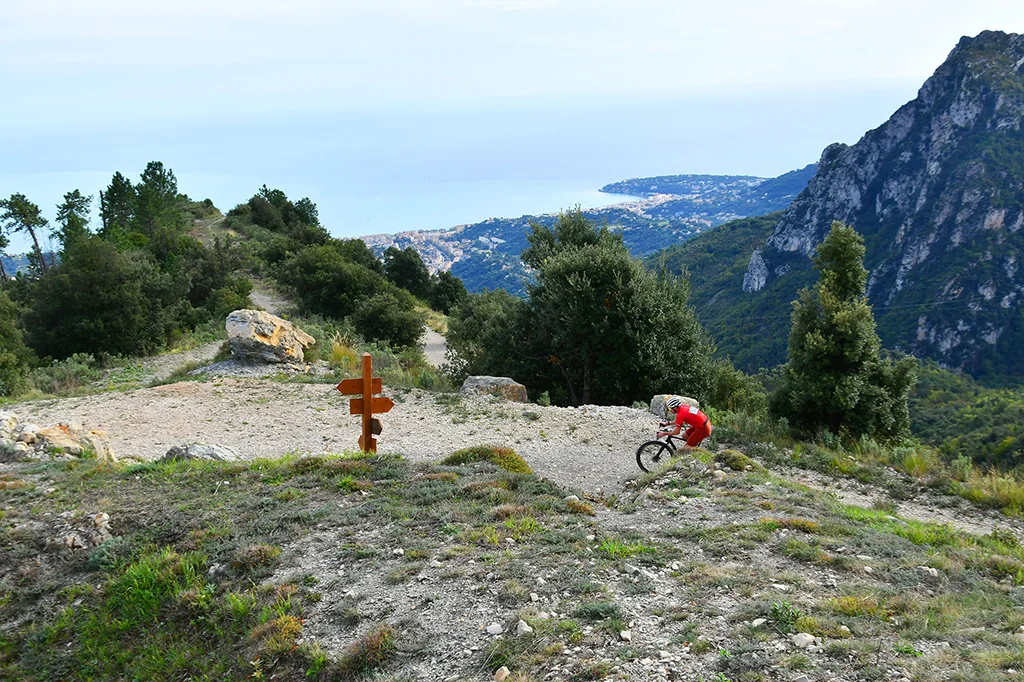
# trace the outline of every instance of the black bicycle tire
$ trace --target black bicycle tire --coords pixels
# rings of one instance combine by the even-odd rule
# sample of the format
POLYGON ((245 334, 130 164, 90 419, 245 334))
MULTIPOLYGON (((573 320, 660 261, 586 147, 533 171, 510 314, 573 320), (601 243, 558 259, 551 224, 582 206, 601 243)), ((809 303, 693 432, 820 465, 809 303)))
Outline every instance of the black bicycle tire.
POLYGON ((653 451, 652 461, 658 462, 663 455, 667 454, 666 461, 673 453, 673 449, 665 442, 657 440, 643 442, 638 448, 636 455, 636 460, 640 469, 650 474, 654 469, 648 469, 644 464, 642 456, 646 447, 657 445, 658 447, 653 451))

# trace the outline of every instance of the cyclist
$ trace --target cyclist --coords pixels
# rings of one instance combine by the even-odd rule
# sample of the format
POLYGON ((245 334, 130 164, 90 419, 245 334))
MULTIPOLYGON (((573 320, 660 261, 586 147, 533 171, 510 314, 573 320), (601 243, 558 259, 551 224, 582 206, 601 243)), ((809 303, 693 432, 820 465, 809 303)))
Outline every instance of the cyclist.
POLYGON ((678 435, 686 424, 686 429, 685 433, 686 441, 684 449, 696 447, 706 438, 710 435, 713 429, 708 417, 696 407, 684 404, 679 396, 672 396, 666 402, 666 408, 676 416, 674 422, 662 422, 662 430, 658 432, 657 438, 678 435))

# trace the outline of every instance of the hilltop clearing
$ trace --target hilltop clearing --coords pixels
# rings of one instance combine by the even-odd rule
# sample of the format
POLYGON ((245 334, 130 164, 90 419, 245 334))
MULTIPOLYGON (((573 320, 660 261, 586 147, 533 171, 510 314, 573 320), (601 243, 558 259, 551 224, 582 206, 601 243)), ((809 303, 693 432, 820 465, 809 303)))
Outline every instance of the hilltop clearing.
MULTIPOLYGON (((513 473, 485 460, 520 469, 516 455, 487 448, 462 453, 449 464, 439 463, 456 446, 424 423, 415 455, 289 457, 248 461, 103 465, 91 461, 0 464, 0 496, 6 529, 0 554, 0 674, 6 679, 352 679, 371 672, 394 680, 491 680, 505 668, 518 680, 705 680, 728 681, 1020 680, 1024 553, 1017 535, 1004 528, 983 536, 898 516, 893 507, 869 509, 805 487, 733 450, 699 451, 613 495, 571 490, 547 480, 549 472, 576 481, 594 461, 574 460, 561 439, 539 447, 542 436, 516 446, 537 474, 513 473)), ((487 404, 478 421, 475 405, 434 405, 435 422, 483 430, 512 422, 509 404, 487 404)), ((622 444, 629 436, 614 429, 643 413, 618 408, 600 417, 622 444)), ((538 420, 514 418, 537 426, 562 412, 540 407, 538 420)), ((436 396, 408 396, 389 423, 400 422, 401 407, 436 396)), ((630 472, 625 458, 603 458, 621 474, 630 472)), ((307 429, 280 426, 281 443, 307 429)))

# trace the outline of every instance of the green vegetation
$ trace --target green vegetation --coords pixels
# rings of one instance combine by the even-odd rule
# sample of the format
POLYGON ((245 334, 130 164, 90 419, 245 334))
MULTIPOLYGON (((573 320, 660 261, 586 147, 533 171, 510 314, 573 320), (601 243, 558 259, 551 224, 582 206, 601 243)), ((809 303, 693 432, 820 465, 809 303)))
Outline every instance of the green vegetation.
POLYGON ((896 362, 882 358, 873 316, 865 295, 867 272, 863 265, 864 245, 860 234, 836 221, 828 236, 818 247, 814 262, 820 277, 814 289, 804 289, 794 306, 788 361, 783 370, 782 385, 772 394, 771 411, 776 418, 785 418, 799 433, 812 434, 825 430, 835 433, 845 432, 856 438, 866 435, 879 439, 897 440, 909 433, 907 395, 914 382, 915 361, 908 357, 896 362))
POLYGON ((710 390, 712 348, 687 304, 687 287, 680 279, 653 276, 631 257, 620 236, 592 224, 579 210, 561 214, 553 228, 534 224, 522 260, 537 271, 537 281, 526 302, 499 291, 474 296, 453 311, 449 325, 449 345, 453 355, 449 370, 456 378, 470 374, 494 374, 514 377, 538 394, 547 391, 553 404, 629 404, 658 392, 677 391, 705 398, 710 390))
POLYGON ((481 445, 462 449, 454 452, 442 460, 442 464, 454 466, 458 466, 476 462, 489 462, 508 472, 514 473, 529 474, 533 473, 527 462, 511 448, 494 445, 481 445))

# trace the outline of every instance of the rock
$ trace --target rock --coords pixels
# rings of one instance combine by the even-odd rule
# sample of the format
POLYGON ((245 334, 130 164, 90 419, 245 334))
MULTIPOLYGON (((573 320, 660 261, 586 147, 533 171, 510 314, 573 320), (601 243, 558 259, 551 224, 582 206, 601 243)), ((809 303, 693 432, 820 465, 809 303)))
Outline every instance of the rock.
POLYGON ((571 502, 580 502, 580 498, 578 496, 574 495, 569 495, 564 498, 564 501, 568 503, 571 502))
POLYGON ((856 555, 856 559, 863 561, 871 561, 873 557, 866 555, 856 555))
POLYGON ((938 570, 932 567, 924 566, 918 566, 918 569, 922 572, 927 574, 934 578, 938 578, 939 574, 938 570))
POLYGON ((750 623, 753 628, 759 628, 767 622, 767 619, 763 618, 757 618, 750 623))
POLYGON ((538 576, 535 581, 538 586, 543 586, 547 584, 547 582, 543 577, 539 576, 538 576))
POLYGON ((792 682, 810 682, 809 678, 806 674, 802 674, 792 679, 792 682))
POLYGON ((874 572, 873 571, 872 567, 868 566, 863 566, 863 571, 867 574, 871 574, 874 572))
POLYGON ((495 682, 505 682, 503 681, 510 676, 510 670, 505 666, 503 666, 494 672, 494 678, 495 682))
POLYGON ((721 470, 716 470, 711 473, 715 479, 720 481, 727 478, 727 473, 721 470))
POLYGON ((798 633, 791 636, 791 641, 797 648, 804 649, 809 647, 814 644, 815 640, 814 636, 808 633, 798 633))
POLYGON ((634 575, 640 572, 639 568, 631 564, 625 562, 624 566, 624 570, 627 575, 634 575))
POLYGON ((501 624, 494 622, 487 626, 486 631, 489 634, 494 635, 498 635, 503 634, 504 630, 501 624))
POLYGON ((627 630, 619 631, 619 637, 621 641, 631 642, 632 638, 631 632, 627 630))
POLYGON ((304 362, 304 349, 315 344, 315 339, 296 327, 290 322, 263 311, 242 309, 234 311, 227 316, 225 326, 231 351, 236 359, 249 362, 297 364, 304 362))
POLYGON ((85 455, 94 456, 98 461, 111 462, 116 461, 116 457, 103 432, 86 430, 81 424, 72 422, 61 422, 59 424, 38 430, 35 435, 36 448, 52 456, 63 454, 78 457, 85 455))
POLYGON ((240 459, 237 453, 231 449, 221 445, 200 443, 193 443, 172 447, 159 461, 200 460, 235 461, 240 459))
MULTIPOLYGON (((652 397, 649 407, 650 412, 662 419, 668 419, 674 416, 666 409, 665 404, 667 400, 673 396, 673 394, 660 394, 652 397)), ((700 406, 699 402, 695 399, 683 396, 679 396, 684 404, 699 408, 700 406)))
POLYGON ((851 634, 851 630, 845 625, 840 625, 839 628, 842 632, 849 634, 851 634))
POLYGON ((71 533, 64 537, 63 543, 67 548, 72 550, 77 549, 84 549, 88 546, 86 540, 76 533, 71 533))
POLYGON ((528 402, 526 387, 507 377, 479 376, 470 376, 464 382, 459 393, 463 396, 488 395, 498 396, 510 401, 523 403, 528 402))
POLYGON ((0 434, 7 434, 9 436, 14 433, 18 423, 18 419, 15 413, 4 410, 0 410, 0 434))
POLYGON ((540 595, 534 592, 531 592, 530 595, 531 602, 535 603, 540 601, 541 599, 540 595))
POLYGON ((517 624, 516 629, 517 635, 522 635, 529 634, 533 633, 533 628, 523 620, 520 619, 517 624))

